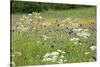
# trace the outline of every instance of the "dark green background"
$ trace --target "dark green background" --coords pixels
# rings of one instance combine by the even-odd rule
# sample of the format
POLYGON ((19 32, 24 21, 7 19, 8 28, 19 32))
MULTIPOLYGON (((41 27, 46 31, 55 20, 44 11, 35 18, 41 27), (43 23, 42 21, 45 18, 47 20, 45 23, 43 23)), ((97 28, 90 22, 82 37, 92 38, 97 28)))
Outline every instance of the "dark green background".
POLYGON ((32 2, 20 1, 16 1, 12 0, 11 3, 11 13, 30 13, 34 11, 34 12, 38 12, 50 10, 60 10, 73 9, 86 8, 92 7, 94 6, 84 5, 80 5, 66 4, 62 4, 54 3, 50 3, 36 2, 32 2))

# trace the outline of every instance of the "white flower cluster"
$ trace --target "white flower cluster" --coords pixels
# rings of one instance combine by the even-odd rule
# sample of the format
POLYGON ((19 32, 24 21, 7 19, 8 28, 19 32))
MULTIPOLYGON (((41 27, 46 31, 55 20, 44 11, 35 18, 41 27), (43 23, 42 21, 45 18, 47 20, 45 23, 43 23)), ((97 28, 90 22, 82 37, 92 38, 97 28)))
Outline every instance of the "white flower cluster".
POLYGON ((79 38, 71 38, 70 41, 79 41, 79 38))
POLYGON ((79 32, 83 30, 80 28, 78 29, 72 29, 77 32, 79 32))
POLYGON ((28 30, 30 28, 26 27, 25 28, 25 24, 20 22, 17 22, 19 26, 18 25, 18 30, 22 31, 23 32, 28 30))
POLYGON ((76 22, 75 24, 71 17, 68 18, 64 18, 66 19, 62 20, 62 23, 65 23, 63 26, 68 26, 66 27, 73 28, 71 27, 76 28, 78 27, 78 24, 76 22), (67 25, 66 24, 67 22, 67 25))
POLYGON ((86 40, 90 35, 90 33, 86 32, 81 32, 76 34, 78 35, 76 36, 84 37, 86 40))
POLYGON ((77 36, 83 37, 83 38, 87 39, 90 35, 89 30, 87 29, 75 29, 73 30, 77 32, 77 36))
POLYGON ((28 14, 27 16, 25 15, 21 16, 23 17, 18 20, 20 21, 15 23, 17 23, 18 27, 17 27, 19 31, 24 32, 29 30, 29 25, 32 21, 32 17, 30 16, 33 14, 28 14))
POLYGON ((49 37, 45 35, 43 35, 43 39, 45 40, 49 39, 49 37))
POLYGON ((64 60, 65 56, 64 57, 65 53, 65 52, 61 50, 58 50, 54 52, 46 53, 43 57, 43 58, 42 62, 46 62, 59 63, 59 64, 62 63, 66 62, 68 60, 64 60))
POLYGON ((15 62, 12 61, 11 64, 12 67, 15 67, 16 66, 15 62))
POLYGON ((85 55, 87 55, 91 52, 85 52, 85 55))
MULTIPOLYGON (((70 38, 70 41, 74 42, 74 44, 78 44, 78 43, 80 39, 81 38, 77 38, 80 37, 82 37, 86 39, 90 36, 89 30, 88 29, 84 29, 78 28, 80 29, 73 29, 74 33, 75 31, 77 35, 79 37, 73 37, 75 38, 70 38)), ((79 43, 81 46, 82 44, 83 43, 79 43)))
POLYGON ((34 12, 28 14, 28 15, 23 15, 22 18, 19 19, 19 22, 16 22, 18 26, 18 29, 19 31, 24 32, 28 31, 29 29, 32 28, 30 24, 34 23, 35 22, 38 20, 42 19, 42 16, 40 15, 40 13, 34 12), (34 19, 34 18, 36 18, 34 19), (36 20, 35 20, 36 19, 36 20))
POLYGON ((73 44, 77 44, 79 40, 79 38, 72 38, 69 40, 75 43, 73 44))
POLYGON ((35 18, 42 19, 42 15, 41 17, 40 13, 36 12, 33 12, 31 13, 35 15, 35 18))
POLYGON ((96 46, 91 46, 90 49, 92 50, 96 50, 96 46))

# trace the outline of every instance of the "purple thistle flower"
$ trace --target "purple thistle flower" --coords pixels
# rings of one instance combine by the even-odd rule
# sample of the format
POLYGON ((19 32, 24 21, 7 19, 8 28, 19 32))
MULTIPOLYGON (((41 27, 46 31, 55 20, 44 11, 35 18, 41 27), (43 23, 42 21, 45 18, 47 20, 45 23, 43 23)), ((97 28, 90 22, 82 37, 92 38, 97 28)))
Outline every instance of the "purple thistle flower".
POLYGON ((28 58, 24 57, 24 61, 26 62, 26 59, 28 58))
POLYGON ((95 43, 90 44, 93 46, 94 44, 95 43))
POLYGON ((15 32, 15 30, 13 29, 11 29, 10 32, 15 32))
POLYGON ((51 48, 54 48, 56 46, 53 44, 52 43, 51 48))
POLYGON ((54 40, 51 46, 51 48, 54 48, 55 46, 55 42, 54 40))
POLYGON ((44 43, 41 44, 44 45, 44 43))

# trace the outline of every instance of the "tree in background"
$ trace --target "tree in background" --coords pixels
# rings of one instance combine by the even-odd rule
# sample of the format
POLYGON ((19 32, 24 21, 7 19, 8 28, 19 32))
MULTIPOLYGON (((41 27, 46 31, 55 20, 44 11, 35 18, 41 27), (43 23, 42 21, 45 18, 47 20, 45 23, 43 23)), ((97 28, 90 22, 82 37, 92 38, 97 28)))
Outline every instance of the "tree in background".
POLYGON ((12 10, 11 8, 11 13, 30 13, 34 11, 34 12, 38 12, 50 10, 60 10, 73 9, 86 8, 92 7, 87 5, 85 6, 86 5, 82 6, 84 5, 79 5, 67 4, 62 4, 54 3, 50 3, 36 2, 30 2, 20 1, 16 1, 12 0, 11 2, 11 6, 12 10))

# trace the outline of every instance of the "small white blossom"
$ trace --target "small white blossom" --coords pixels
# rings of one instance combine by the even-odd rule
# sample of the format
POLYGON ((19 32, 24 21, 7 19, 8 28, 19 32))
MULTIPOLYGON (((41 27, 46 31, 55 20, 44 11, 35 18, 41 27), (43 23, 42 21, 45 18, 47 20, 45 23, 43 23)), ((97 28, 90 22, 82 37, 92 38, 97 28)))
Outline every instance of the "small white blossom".
POLYGON ((63 54, 62 56, 61 54, 60 58, 64 58, 63 54))
POLYGON ((62 54, 65 54, 67 52, 62 51, 62 54))
POLYGON ((61 50, 57 50, 59 52, 63 52, 61 50))
POLYGON ((64 60, 64 62, 67 62, 67 60, 64 60))
POLYGON ((12 57, 15 57, 14 53, 13 55, 12 53, 12 57))
POLYGON ((21 29, 23 30, 21 31, 26 31, 30 28, 25 27, 21 29))
POLYGON ((78 41, 80 39, 78 38, 71 38, 70 41, 78 41))
POLYGON ((50 58, 45 58, 41 61, 52 61, 52 59, 50 58))
POLYGON ((71 21, 71 18, 70 17, 65 20, 70 21, 71 21))
POLYGON ((81 36, 83 35, 79 32, 78 34, 77 32, 77 36, 81 36))
POLYGON ((42 16, 39 16, 39 19, 42 19, 42 16))
POLYGON ((16 66, 15 62, 12 61, 11 63, 12 67, 15 67, 16 66))
POLYGON ((57 63, 62 64, 63 62, 62 58, 61 60, 60 58, 57 62, 57 63))
POLYGON ((32 12, 33 15, 35 12, 32 12))
POLYGON ((33 13, 36 15, 38 15, 38 13, 36 12, 33 13))
POLYGON ((29 16, 33 15, 31 14, 30 12, 29 16))
POLYGON ((22 53, 17 51, 14 53, 19 56, 22 56, 22 53))
POLYGON ((96 50, 96 46, 91 46, 90 49, 92 50, 96 50))
POLYGON ((32 19, 29 19, 29 21, 32 21, 32 19))
POLYGON ((57 52, 52 52, 51 55, 59 55, 59 53, 57 52))
POLYGON ((85 55, 87 55, 91 52, 85 52, 85 55))
POLYGON ((72 29, 77 32, 79 32, 83 30, 80 28, 78 29, 72 29))
POLYGON ((86 39, 91 35, 89 34, 91 33, 87 32, 87 28, 84 32, 84 30, 80 32, 77 33, 77 36, 84 37, 86 39))
POLYGON ((89 37, 85 36, 83 37, 86 39, 89 37))
POLYGON ((50 38, 45 35, 43 35, 44 40, 46 40, 50 38))
POLYGON ((78 44, 78 42, 74 42, 74 44, 78 44))
POLYGON ((80 40, 78 39, 80 38, 75 38, 76 41, 80 40))
POLYGON ((56 62, 56 61, 58 57, 59 56, 53 56, 52 58, 52 62, 56 62))
POLYGON ((79 44, 82 45, 82 43, 79 44))
POLYGON ((61 50, 57 50, 57 53, 56 51, 54 52, 46 53, 43 57, 42 63, 43 62, 51 62, 56 63, 54 62, 58 63, 62 63, 65 62, 64 59, 65 55, 64 57, 65 52, 61 50))
POLYGON ((74 41, 74 38, 71 38, 70 41, 74 41))
POLYGON ((83 32, 82 35, 85 36, 90 36, 90 33, 86 32, 83 32))
POLYGON ((40 43, 40 41, 37 41, 37 43, 40 43))
POLYGON ((84 29, 85 32, 89 31, 89 29, 84 29))
POLYGON ((78 44, 79 38, 71 38, 70 41, 73 41, 74 44, 78 44))
POLYGON ((35 26, 33 29, 36 30, 35 26))
POLYGON ((47 54, 43 57, 49 57, 50 55, 50 53, 45 53, 47 54))

